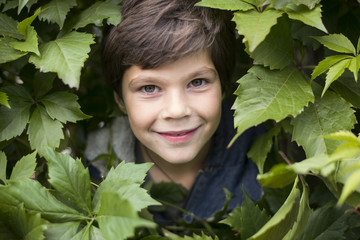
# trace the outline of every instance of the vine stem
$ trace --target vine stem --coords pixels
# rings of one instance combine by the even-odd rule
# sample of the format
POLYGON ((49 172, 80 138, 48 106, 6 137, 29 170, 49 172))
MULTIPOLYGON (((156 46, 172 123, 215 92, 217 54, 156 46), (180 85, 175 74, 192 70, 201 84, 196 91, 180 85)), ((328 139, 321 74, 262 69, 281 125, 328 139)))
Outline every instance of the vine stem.
MULTIPOLYGON (((284 152, 280 151, 278 151, 281 156, 288 165, 292 165, 293 164, 288 158, 285 154, 284 152)), ((299 177, 304 187, 306 184, 303 174, 302 176, 302 174, 298 174, 299 177)))
POLYGON ((181 212, 189 215, 202 224, 211 235, 215 236, 215 234, 210 225, 210 224, 205 221, 200 219, 190 212, 189 212, 174 204, 170 203, 166 201, 158 200, 158 201, 164 205, 175 209, 181 212))

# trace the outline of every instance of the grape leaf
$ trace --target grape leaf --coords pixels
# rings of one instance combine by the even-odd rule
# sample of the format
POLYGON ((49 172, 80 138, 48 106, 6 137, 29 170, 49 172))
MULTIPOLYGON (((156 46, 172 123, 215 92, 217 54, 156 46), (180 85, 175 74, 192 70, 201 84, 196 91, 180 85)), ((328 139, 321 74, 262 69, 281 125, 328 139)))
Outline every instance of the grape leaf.
POLYGON ((313 9, 321 0, 272 0, 272 2, 275 8, 280 9, 278 8, 282 8, 290 4, 295 5, 306 5, 309 9, 313 9))
POLYGON ((40 213, 43 218, 50 221, 58 221, 62 222, 67 221, 78 221, 85 220, 87 217, 83 215, 74 209, 67 206, 57 200, 54 196, 50 194, 49 190, 45 188, 38 182, 34 180, 28 179, 23 180, 11 182, 11 184, 4 186, 0 186, 0 209, 17 208, 20 203, 24 204, 25 209, 31 213, 40 213))
POLYGON ((255 66, 249 70, 247 75, 238 80, 239 86, 235 93, 237 98, 233 106, 235 110, 234 119, 235 127, 237 127, 238 134, 233 139, 231 143, 244 131, 248 128, 259 124, 269 119, 273 119, 279 121, 290 115, 295 116, 300 113, 307 104, 313 100, 313 94, 309 85, 303 75, 296 69, 291 67, 287 67, 279 71, 271 71, 265 68, 259 66, 255 66))
POLYGON ((270 69, 282 69, 288 65, 294 60, 294 56, 293 43, 289 23, 284 17, 280 17, 276 25, 272 27, 270 32, 262 42, 258 45, 254 51, 249 53, 250 57, 254 59, 254 64, 261 64, 265 66, 269 66, 270 69))
POLYGON ((287 233, 293 225, 297 218, 298 213, 299 209, 300 197, 300 192, 297 186, 298 184, 298 178, 297 178, 290 193, 288 197, 284 203, 281 207, 275 214, 258 232, 251 236, 248 240, 275 240, 282 239, 287 233))
POLYGON ((236 28, 240 35, 244 35, 245 39, 248 43, 250 52, 254 51, 257 46, 262 42, 269 33, 272 26, 276 24, 277 20, 282 14, 281 12, 274 10, 268 10, 261 13, 256 11, 240 12, 235 12, 233 20, 236 24, 236 28))
POLYGON ((75 160, 70 156, 65 154, 61 154, 54 151, 50 148, 48 148, 45 154, 45 157, 48 162, 49 174, 49 181, 54 188, 65 197, 72 202, 84 210, 89 213, 91 212, 91 191, 89 171, 84 167, 80 159, 75 160))
POLYGON ((105 191, 102 195, 101 200, 101 204, 99 212, 97 219, 99 223, 100 229, 103 235, 107 239, 117 239, 121 240, 131 236, 134 234, 134 228, 142 226, 151 227, 155 227, 155 223, 139 218, 136 211, 128 200, 124 200, 120 194, 112 192, 105 191))
POLYGON ((312 211, 309 205, 309 187, 303 185, 303 192, 300 200, 299 213, 297 217, 297 219, 292 228, 283 239, 284 240, 290 240, 297 239, 297 236, 301 236, 301 235, 305 230, 308 220, 312 212, 312 211))
POLYGON ((5 184, 7 181, 6 173, 7 165, 7 160, 6 156, 4 152, 0 151, 0 180, 4 182, 5 184))
POLYGON ((51 23, 57 23, 59 26, 61 30, 62 28, 67 14, 70 10, 73 7, 77 5, 76 0, 53 0, 41 7, 47 10, 43 12, 39 15, 39 19, 48 21, 51 23))
POLYGON ((285 11, 291 19, 302 21, 304 23, 308 25, 316 28, 326 33, 327 33, 327 31, 322 21, 321 10, 321 6, 320 4, 315 7, 316 8, 310 9, 304 5, 298 5, 300 6, 292 5, 288 5, 285 11))
POLYGON ((9 108, 10 110, 11 108, 8 102, 8 97, 6 93, 2 92, 0 92, 0 104, 1 104, 9 108))
POLYGON ((330 86, 332 82, 333 82, 341 76, 344 72, 346 68, 350 65, 351 61, 351 59, 346 59, 337 63, 331 67, 330 67, 328 72, 327 72, 325 85, 323 90, 322 92, 322 96, 324 95, 327 90, 330 86))
POLYGON ((0 38, 0 64, 12 61, 17 59, 27 54, 26 52, 22 52, 11 47, 10 43, 13 42, 14 42, 15 39, 8 37, 3 37, 5 38, 0 38))
POLYGON ((306 159, 288 166, 288 169, 293 171, 298 174, 307 174, 311 173, 316 174, 320 174, 321 172, 330 161, 328 155, 324 154, 319 154, 317 155, 306 159))
POLYGON ((18 22, 12 18, 6 15, 7 14, 0 13, 0 36, 5 36, 18 39, 24 39, 24 36, 20 33, 18 32, 17 28, 18 22))
POLYGON ((62 124, 58 120, 54 120, 49 117, 44 108, 38 104, 31 116, 27 133, 29 136, 30 145, 32 149, 37 149, 41 154, 43 150, 43 147, 48 146, 54 148, 58 147, 60 143, 60 139, 63 139, 64 137, 62 130, 62 124))
POLYGON ((25 41, 20 41, 12 42, 11 41, 10 46, 17 50, 24 52, 32 52, 36 54, 36 55, 40 55, 40 53, 38 47, 38 42, 37 33, 34 28, 35 27, 29 26, 26 28, 25 41))
POLYGON ((300 145, 304 148, 307 157, 309 158, 318 154, 324 153, 331 154, 339 144, 339 142, 330 139, 326 139, 319 137, 341 130, 348 130, 352 129, 356 121, 353 111, 350 104, 333 92, 326 92, 322 99, 319 95, 322 88, 314 84, 313 87, 316 97, 315 103, 310 105, 298 116, 290 122, 294 126, 292 138, 300 145))
POLYGON ((36 157, 37 151, 33 152, 33 153, 23 157, 16 163, 13 169, 9 180, 15 181, 19 180, 23 180, 29 178, 34 174, 36 166, 36 157))
POLYGON ((25 88, 21 86, 11 86, 3 88, 3 91, 7 94, 9 98, 9 103, 12 109, 5 108, 4 106, 0 107, 0 141, 7 140, 19 135, 23 132, 29 120, 30 114, 30 110, 33 100, 32 98, 25 88))
POLYGON ((311 75, 311 80, 313 80, 314 79, 334 65, 339 62, 346 59, 349 59, 350 57, 346 55, 335 55, 327 57, 326 58, 319 62, 320 63, 316 66, 311 75))
POLYGON ((109 180, 114 178, 120 180, 130 180, 135 183, 141 184, 143 183, 147 173, 153 164, 151 163, 137 164, 129 162, 130 163, 126 163, 123 161, 115 168, 111 168, 107 176, 106 175, 106 180, 109 180))
POLYGON ((247 11, 253 9, 254 7, 250 4, 246 2, 244 2, 240 0, 202 0, 202 1, 196 4, 196 6, 208 7, 226 10, 236 10, 247 11))
POLYGON ((315 39, 325 46, 331 50, 343 53, 351 53, 355 55, 356 55, 356 51, 355 48, 351 42, 347 37, 342 34, 329 34, 331 35, 321 36, 313 36, 314 40, 315 39))
MULTIPOLYGON (((356 169, 358 170, 353 171, 347 178, 342 190, 340 197, 337 204, 338 205, 340 206, 344 204, 346 200, 360 185, 360 180, 359 176, 360 172, 360 169, 356 169)), ((359 152, 359 149, 358 150, 359 152)))
POLYGON ((74 122, 91 117, 87 115, 80 110, 80 106, 77 102, 78 98, 75 94, 63 91, 64 92, 57 92, 50 94, 46 96, 40 100, 44 105, 47 112, 52 119, 57 119, 63 123, 70 122, 74 122))
POLYGON ((334 208, 327 205, 318 209, 311 214, 305 230, 303 235, 298 239, 303 240, 315 239, 318 240, 340 239, 344 239, 343 234, 348 229, 347 220, 349 218, 349 214, 343 214, 343 210, 334 208))
MULTIPOLYGON (((43 231, 47 228, 45 224, 47 222, 41 218, 39 213, 34 214, 26 212, 22 203, 17 208, 13 208, 8 212, 8 217, 3 224, 0 220, 0 225, 6 227, 8 231, 12 233, 10 236, 5 238, 5 236, 0 233, 1 239, 15 239, 15 235, 17 239, 36 240, 40 240, 44 239, 43 231), (14 238, 9 237, 14 236, 14 238)), ((0 228, 0 232, 2 232, 1 227, 0 228)))
POLYGON ((283 163, 275 165, 269 170, 269 171, 264 174, 258 174, 257 179, 262 186, 274 188, 281 188, 293 183, 297 176, 295 173, 287 168, 288 164, 283 163))
POLYGON ((241 236, 246 239, 254 234, 264 226, 268 222, 270 218, 264 209, 260 210, 260 208, 252 202, 252 201, 244 191, 244 200, 241 206, 236 208, 230 213, 228 217, 221 222, 226 224, 230 226, 235 230, 241 233, 241 236))
POLYGON ((46 238, 46 240, 68 240, 72 238, 76 233, 79 227, 80 222, 66 222, 64 223, 58 223, 49 225, 47 229, 44 232, 44 234, 46 238))
POLYGON ((360 67, 360 55, 358 55, 358 56, 351 59, 351 62, 349 66, 349 69, 352 73, 353 71, 354 78, 357 83, 360 67))
POLYGON ((260 174, 264 173, 263 172, 263 169, 267 155, 269 152, 273 144, 273 137, 278 135, 281 129, 281 125, 276 125, 276 126, 265 133, 256 138, 247 154, 248 157, 252 159, 252 160, 257 166, 260 174))
POLYGON ((80 72, 85 60, 87 59, 88 55, 87 55, 90 50, 90 45, 94 43, 92 34, 72 32, 60 38, 53 41, 48 42, 44 44, 40 45, 40 52, 41 56, 32 55, 28 61, 32 63, 43 72, 56 72, 63 82, 71 87, 79 87, 80 76, 80 72))
POLYGON ((135 211, 139 211, 145 208, 150 205, 158 205, 160 204, 149 196, 145 189, 141 188, 139 184, 134 183, 129 180, 125 180, 111 179, 109 180, 105 179, 100 185, 95 194, 93 200, 93 210, 96 214, 99 210, 100 204, 100 200, 104 192, 109 191, 114 193, 118 193, 123 199, 129 201, 129 203, 135 211))
POLYGON ((86 26, 89 24, 94 24, 98 26, 102 26, 102 21, 107 18, 108 23, 115 25, 119 24, 121 19, 121 14, 120 6, 117 4, 113 2, 108 0, 103 2, 101 1, 96 2, 88 8, 82 12, 80 14, 76 22, 72 27, 72 29, 78 29, 86 26))
POLYGON ((353 79, 346 71, 340 78, 331 85, 332 90, 335 90, 343 98, 349 102, 355 107, 360 109, 360 83, 358 82, 353 81, 353 79))

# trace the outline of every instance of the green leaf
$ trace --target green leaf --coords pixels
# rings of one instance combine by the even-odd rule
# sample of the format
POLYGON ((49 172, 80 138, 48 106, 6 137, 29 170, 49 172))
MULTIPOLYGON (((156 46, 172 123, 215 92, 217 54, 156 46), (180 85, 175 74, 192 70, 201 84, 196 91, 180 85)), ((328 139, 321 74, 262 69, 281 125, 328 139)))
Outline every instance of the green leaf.
POLYGON ((287 233, 293 225, 297 218, 299 208, 300 198, 300 192, 297 186, 298 184, 298 179, 295 180, 292 190, 284 203, 281 207, 269 221, 255 234, 251 236, 248 240, 264 240, 262 239, 271 240, 275 240, 282 239, 287 233))
POLYGON ((257 46, 262 42, 269 33, 272 26, 276 24, 277 20, 282 14, 281 12, 274 10, 268 10, 261 13, 256 11, 240 12, 235 12, 233 20, 236 24, 236 28, 240 35, 244 35, 245 39, 248 43, 250 52, 254 51, 257 46))
POLYGON ((316 28, 326 33, 327 33, 327 31, 322 21, 321 9, 321 5, 319 3, 315 8, 311 9, 304 5, 298 5, 300 6, 292 5, 288 5, 285 11, 291 19, 302 21, 304 23, 308 25, 316 28))
POLYGON ((139 184, 134 183, 129 180, 123 180, 113 179, 107 180, 105 179, 100 185, 95 194, 93 200, 93 210, 95 213, 99 211, 100 204, 100 200, 105 191, 109 191, 114 193, 118 193, 122 198, 122 199, 127 200, 132 207, 135 211, 139 211, 151 205, 159 205, 159 203, 150 197, 146 190, 142 188, 139 184))
POLYGON ((36 55, 40 55, 40 53, 38 47, 38 42, 37 33, 34 28, 35 27, 29 26, 26 28, 25 41, 21 41, 13 42, 10 43, 10 46, 17 50, 24 52, 32 52, 36 54, 36 55))
POLYGON ((196 2, 196 6, 208 7, 226 10, 238 10, 245 11, 253 9, 254 7, 250 4, 246 2, 244 2, 240 0, 202 0, 201 2, 197 3, 196 2))
POLYGON ((90 222, 88 222, 86 226, 83 228, 70 239, 72 240, 90 240, 90 230, 92 223, 90 222))
POLYGON ((272 27, 270 33, 266 37, 256 48, 253 52, 250 52, 250 57, 254 59, 254 64, 261 64, 265 66, 269 66, 270 69, 281 69, 285 67, 290 64, 294 60, 294 56, 293 43, 289 24, 286 18, 281 17, 276 25, 272 27))
POLYGON ((107 191, 102 194, 101 201, 101 205, 97 219, 99 223, 100 229, 103 235, 107 239, 116 239, 121 240, 133 236, 135 228, 140 226, 149 227, 155 227, 155 223, 139 218, 131 203, 127 200, 123 199, 121 195, 117 193, 107 191))
POLYGON ((18 22, 12 18, 6 15, 7 14, 0 13, 0 36, 5 36, 17 39, 22 39, 25 37, 20 33, 18 32, 17 28, 18 22))
POLYGON ((281 129, 281 125, 276 125, 276 126, 269 130, 264 134, 263 134, 256 138, 247 154, 248 157, 252 159, 252 160, 257 166, 260 174, 262 174, 266 158, 273 144, 273 137, 278 135, 281 129))
POLYGON ((357 55, 359 55, 360 53, 360 35, 359 37, 357 47, 357 55))
POLYGON ((326 77, 326 81, 322 94, 322 97, 330 86, 332 82, 333 82, 341 76, 345 70, 350 64, 351 63, 351 59, 345 59, 347 60, 343 60, 330 67, 328 72, 327 73, 326 77))
POLYGON ((80 75, 81 69, 84 63, 88 56, 88 52, 90 51, 90 45, 94 43, 92 34, 72 32, 60 38, 46 43, 40 46, 40 50, 41 56, 32 55, 28 61, 32 63, 43 72, 56 72, 63 82, 71 87, 79 88, 80 75))
POLYGON ((58 153, 49 148, 48 148, 46 152, 45 157, 48 162, 49 174, 49 181, 53 187, 67 199, 76 205, 81 208, 86 212, 91 213, 91 191, 89 171, 84 167, 80 159, 75 160, 68 155, 64 154, 58 153))
POLYGON ((359 176, 360 172, 360 169, 356 169, 358 170, 353 171, 349 177, 347 178, 343 188, 339 199, 337 204, 340 206, 344 204, 346 200, 360 185, 360 180, 359 176))
MULTIPOLYGON (((152 165, 151 163, 138 164, 121 162, 115 169, 111 168, 109 172, 104 181, 102 181, 93 198, 92 205, 94 212, 97 212, 99 209, 101 196, 104 190, 108 188, 114 188, 113 181, 118 183, 114 183, 121 188, 123 188, 118 191, 123 191, 125 190, 122 185, 130 183, 129 184, 135 183, 139 187, 143 183, 145 178, 148 171, 152 165)), ((149 199, 148 196, 145 196, 145 202, 149 199)), ((146 195, 142 190, 142 195, 146 195)), ((153 200, 148 200, 151 201, 153 200)), ((144 206, 146 205, 141 205, 144 206)))
POLYGON ((28 179, 23 180, 11 182, 11 184, 4 186, 0 186, 0 209, 17 208, 19 204, 23 203, 26 210, 32 213, 40 213, 43 218, 52 222, 78 221, 85 220, 86 216, 83 215, 77 211, 65 205, 59 201, 52 195, 50 194, 49 190, 45 188, 38 182, 34 180, 28 179))
POLYGON ((345 36, 341 34, 329 34, 331 35, 321 36, 314 36, 313 38, 315 39, 325 46, 331 50, 343 53, 351 53, 355 55, 356 55, 356 51, 355 48, 349 39, 345 36))
POLYGON ((319 154, 317 155, 306 159, 288 166, 288 168, 298 174, 307 174, 311 173, 316 175, 321 174, 321 172, 330 161, 328 155, 324 154, 319 154))
POLYGON ((22 10, 28 2, 30 0, 19 0, 18 12, 18 16, 22 10))
POLYGON ((260 208, 252 202, 252 201, 244 191, 244 200, 241 206, 236 208, 230 213, 228 217, 221 222, 226 224, 232 227, 232 228, 240 233, 243 239, 246 239, 255 234, 259 230, 268 222, 270 218, 264 209, 260 210, 260 208))
POLYGON ((270 171, 264 174, 258 174, 257 179, 262 186, 264 186, 274 188, 282 188, 292 183, 293 183, 297 176, 295 173, 287 168, 288 164, 283 163, 273 166, 270 170, 270 171))
POLYGON ((352 144, 356 146, 360 146, 360 139, 354 135, 351 131, 339 131, 337 132, 323 136, 325 138, 338 140, 345 141, 352 144))
POLYGON ((9 98, 9 102, 11 109, 6 108, 4 107, 0 107, 0 141, 8 140, 12 138, 21 134, 24 130, 29 120, 30 114, 30 108, 33 103, 33 99, 24 87, 20 86, 10 86, 4 88, 3 91, 7 94, 9 98))
POLYGON ((7 181, 6 173, 7 165, 7 160, 6 156, 4 152, 0 151, 0 180, 4 182, 5 184, 7 181))
POLYGON ((351 58, 349 57, 351 56, 343 55, 334 55, 332 56, 326 57, 326 58, 319 62, 320 63, 316 66, 311 75, 311 80, 315 79, 317 77, 324 72, 337 63, 343 60, 351 58))
POLYGON ((42 97, 52 89, 54 79, 56 78, 56 74, 54 73, 41 73, 40 71, 36 71, 36 72, 33 79, 34 96, 35 94, 36 99, 41 99, 41 97, 42 97))
POLYGON ((350 104, 336 94, 329 91, 321 98, 320 95, 321 88, 317 85, 313 84, 313 87, 316 97, 315 103, 305 108, 304 112, 292 120, 291 124, 294 126, 292 138, 295 141, 304 148, 307 158, 323 153, 331 154, 340 143, 330 139, 323 139, 321 136, 326 135, 341 130, 351 130, 356 122, 353 109, 352 109, 350 104))
POLYGON ((78 97, 74 94, 67 92, 56 92, 46 96, 40 100, 44 105, 49 116, 53 119, 57 119, 63 123, 70 122, 75 122, 79 120, 90 118, 90 116, 86 115, 80 110, 80 106, 77 101, 78 97))
POLYGON ((309 187, 303 185, 303 192, 300 201, 299 211, 296 222, 294 224, 292 228, 283 239, 284 240, 291 240, 296 239, 304 232, 310 216, 312 212, 312 211, 309 205, 309 187))
POLYGON ((105 239, 102 234, 100 229, 99 228, 94 226, 93 224, 90 228, 90 240, 105 240, 105 239))
MULTIPOLYGON (((6 93, 2 92, 0 92, 0 104, 1 104, 9 108, 10 110, 11 108, 8 102, 8 97, 6 93)), ((1 41, 0 43, 1 45, 1 41)))
POLYGON ((73 7, 77 5, 77 4, 76 0, 53 0, 48 3, 42 6, 43 9, 46 9, 46 11, 42 12, 39 16, 40 19, 49 21, 51 23, 57 23, 59 26, 61 30, 62 28, 67 14, 70 10, 73 7))
POLYGON ((331 85, 332 90, 334 90, 343 98, 352 104, 355 108, 360 108, 360 83, 358 82, 353 81, 352 77, 348 76, 347 72, 345 72, 340 78, 331 85))
POLYGON ((103 2, 99 1, 95 3, 91 6, 82 12, 81 12, 77 21, 73 26, 72 29, 78 29, 86 26, 89 24, 94 24, 98 26, 102 26, 103 19, 107 19, 107 22, 111 24, 116 25, 120 23, 121 18, 121 14, 120 6, 117 4, 113 2, 108 0, 103 2))
POLYGON ((237 98, 233 106, 235 110, 234 119, 235 127, 237 127, 238 134, 232 141, 239 135, 248 128, 259 124, 269 119, 274 119, 275 121, 279 121, 285 118, 289 115, 295 116, 300 113, 307 104, 311 101, 313 101, 313 94, 309 85, 303 75, 296 69, 291 67, 287 67, 280 71, 271 71, 265 68, 259 66, 255 66, 250 69, 248 74, 238 80, 239 86, 235 93, 237 98))
POLYGON ((183 201, 188 194, 188 191, 182 185, 174 183, 164 182, 159 182, 161 183, 153 184, 151 187, 150 191, 150 195, 155 199, 172 203, 179 203, 183 201))
POLYGON ((37 152, 35 150, 33 153, 23 157, 17 162, 13 169, 9 180, 13 181, 24 180, 31 177, 34 174, 36 166, 36 156, 37 152))
POLYGON ((353 71, 355 81, 357 82, 360 68, 360 55, 356 56, 358 57, 353 57, 351 60, 351 62, 349 66, 349 69, 352 73, 353 71))
POLYGON ((8 62, 13 61, 27 54, 26 52, 22 52, 11 47, 10 43, 14 41, 15 39, 7 37, 3 37, 5 38, 0 38, 0 64, 8 62))
POLYGON ((349 214, 343 214, 343 209, 338 209, 331 207, 328 205, 318 209, 311 214, 304 233, 300 239, 301 240, 305 240, 314 239, 319 240, 340 239, 344 239, 343 235, 348 228, 347 219, 349 218, 349 214))
MULTIPOLYGON (((7 220, 3 223, 0 222, 0 225, 4 224, 7 230, 13 233, 13 236, 16 236, 16 239, 36 240, 40 240, 44 239, 43 231, 46 229, 45 221, 41 218, 39 213, 34 214, 28 213, 25 210, 23 204, 20 204, 17 208, 13 208, 9 211, 7 220)), ((1 238, 4 239, 6 238, 1 238)))
POLYGON ((32 149, 36 149, 42 152, 43 147, 48 146, 52 148, 57 148, 60 143, 60 139, 63 139, 64 137, 62 129, 62 125, 59 121, 51 119, 44 108, 38 104, 31 116, 27 133, 29 136, 30 145, 32 149))
POLYGON ((80 223, 81 222, 67 222, 63 223, 58 223, 49 225, 47 229, 45 230, 44 234, 46 238, 46 240, 68 240, 72 238, 76 233, 79 227, 80 223))
POLYGON ((306 5, 309 9, 313 9, 319 2, 320 4, 320 0, 272 0, 272 2, 275 8, 280 9, 278 8, 282 8, 290 4, 293 5, 306 5))
POLYGON ((123 161, 115 168, 111 168, 107 176, 106 175, 106 180, 114 179, 121 180, 129 180, 135 183, 142 184, 147 174, 147 173, 153 164, 151 163, 136 164, 131 162, 127 163, 123 161))

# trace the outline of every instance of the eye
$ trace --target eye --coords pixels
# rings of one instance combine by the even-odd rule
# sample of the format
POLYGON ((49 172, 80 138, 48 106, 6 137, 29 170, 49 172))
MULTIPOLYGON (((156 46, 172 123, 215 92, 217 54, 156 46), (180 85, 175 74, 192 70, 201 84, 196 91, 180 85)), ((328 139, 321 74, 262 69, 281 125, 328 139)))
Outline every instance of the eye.
POLYGON ((202 79, 195 79, 191 81, 190 84, 192 87, 199 87, 205 84, 206 82, 206 80, 202 79))
POLYGON ((154 93, 158 91, 158 88, 154 85, 146 85, 142 87, 141 86, 141 91, 145 93, 152 94, 150 93, 154 93))

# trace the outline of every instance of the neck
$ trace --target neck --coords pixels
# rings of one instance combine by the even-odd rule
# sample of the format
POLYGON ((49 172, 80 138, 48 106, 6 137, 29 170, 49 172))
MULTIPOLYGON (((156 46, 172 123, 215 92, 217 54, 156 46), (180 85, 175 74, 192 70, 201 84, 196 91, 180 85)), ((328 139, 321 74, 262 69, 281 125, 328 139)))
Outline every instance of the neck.
POLYGON ((159 156, 141 144, 141 152, 145 162, 153 162, 154 166, 150 169, 149 173, 151 177, 155 183, 162 182, 172 182, 177 183, 183 185, 186 189, 190 190, 200 170, 201 169, 210 149, 210 143, 208 143, 201 152, 196 158, 190 161, 185 163, 177 164, 170 163, 159 156))

